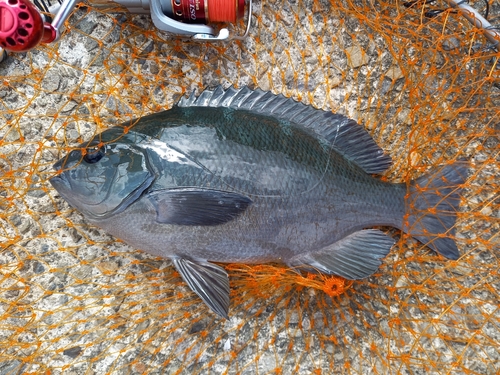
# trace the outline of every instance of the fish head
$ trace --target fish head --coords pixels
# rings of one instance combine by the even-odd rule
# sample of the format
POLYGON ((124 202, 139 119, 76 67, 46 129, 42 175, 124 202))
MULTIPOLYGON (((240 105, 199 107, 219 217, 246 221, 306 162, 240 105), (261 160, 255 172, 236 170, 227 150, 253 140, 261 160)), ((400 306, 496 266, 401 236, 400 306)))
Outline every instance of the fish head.
POLYGON ((132 144, 116 142, 107 143, 91 142, 72 151, 53 165, 57 174, 49 180, 52 185, 69 204, 83 213, 91 219, 105 218, 122 211, 136 201, 140 196, 153 182, 155 175, 149 163, 147 153, 142 149, 132 144))

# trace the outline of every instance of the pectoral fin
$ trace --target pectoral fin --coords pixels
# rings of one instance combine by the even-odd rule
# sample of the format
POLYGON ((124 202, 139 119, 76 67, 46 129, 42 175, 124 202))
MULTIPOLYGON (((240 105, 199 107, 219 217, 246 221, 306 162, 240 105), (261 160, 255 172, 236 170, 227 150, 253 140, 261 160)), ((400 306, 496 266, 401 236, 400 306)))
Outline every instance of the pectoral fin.
POLYGON ((364 230, 354 233, 317 252, 309 253, 293 258, 288 264, 295 268, 309 271, 314 270, 329 274, 334 274, 349 279, 361 279, 370 276, 378 269, 382 262, 381 259, 385 257, 389 252, 395 241, 390 237, 378 230, 364 230))
POLYGON ((252 203, 251 199, 241 194, 211 189, 182 188, 180 189, 168 189, 155 191, 148 193, 148 197, 155 208, 157 214, 156 221, 163 224, 182 225, 209 226, 218 225, 225 223, 234 219, 247 209, 248 206, 252 203))
POLYGON ((183 279, 190 287, 208 306, 215 313, 224 318, 228 319, 228 313, 230 300, 229 297, 229 280, 226 271, 221 267, 208 262, 201 263, 197 263, 187 259, 179 258, 174 258, 173 261, 175 267, 181 275, 183 279))

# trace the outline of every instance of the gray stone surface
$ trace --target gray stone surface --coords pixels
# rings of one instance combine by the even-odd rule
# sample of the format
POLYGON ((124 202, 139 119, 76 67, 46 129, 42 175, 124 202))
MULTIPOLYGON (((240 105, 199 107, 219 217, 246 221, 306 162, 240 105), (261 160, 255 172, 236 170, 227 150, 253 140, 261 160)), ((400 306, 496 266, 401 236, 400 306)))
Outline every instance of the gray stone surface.
MULTIPOLYGON (((500 332, 498 265, 500 218, 498 197, 499 139, 494 127, 499 121, 500 90, 491 77, 499 77, 489 51, 469 57, 466 47, 479 36, 465 32, 458 16, 451 14, 444 28, 439 18, 419 25, 420 9, 399 11, 382 3, 357 1, 355 10, 347 2, 272 0, 255 4, 250 38, 242 42, 233 41, 215 45, 178 40, 154 29, 148 17, 101 13, 81 6, 70 19, 68 31, 57 44, 15 55, 0 63, 0 373, 103 374, 152 374, 383 373, 442 374, 471 372, 489 374, 498 373, 500 332), (180 95, 218 84, 259 87, 356 118, 396 161, 386 177, 400 182, 421 175, 428 167, 459 156, 471 159, 473 168, 466 189, 456 235, 463 259, 449 263, 406 236, 389 231, 399 241, 375 277, 355 283, 343 296, 331 298, 320 290, 302 287, 275 277, 282 284, 262 286, 247 273, 231 271, 232 302, 229 322, 217 319, 188 289, 167 262, 131 248, 85 222, 84 218, 62 201, 48 183, 52 163, 76 145, 112 125, 170 107, 180 95)), ((494 17, 500 11, 496 5, 491 11, 494 17)))

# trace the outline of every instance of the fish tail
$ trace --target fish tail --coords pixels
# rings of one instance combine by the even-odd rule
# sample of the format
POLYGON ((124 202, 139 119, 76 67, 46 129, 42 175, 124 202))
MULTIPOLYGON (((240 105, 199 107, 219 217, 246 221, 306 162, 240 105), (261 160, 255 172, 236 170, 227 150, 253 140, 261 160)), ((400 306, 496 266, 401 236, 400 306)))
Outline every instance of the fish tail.
POLYGON ((405 222, 404 231, 445 257, 449 259, 459 259, 459 254, 457 246, 453 238, 455 233, 455 227, 460 201, 462 186, 467 177, 469 164, 464 160, 460 160, 450 165, 442 166, 419 178, 411 183, 408 204, 408 208, 405 222))

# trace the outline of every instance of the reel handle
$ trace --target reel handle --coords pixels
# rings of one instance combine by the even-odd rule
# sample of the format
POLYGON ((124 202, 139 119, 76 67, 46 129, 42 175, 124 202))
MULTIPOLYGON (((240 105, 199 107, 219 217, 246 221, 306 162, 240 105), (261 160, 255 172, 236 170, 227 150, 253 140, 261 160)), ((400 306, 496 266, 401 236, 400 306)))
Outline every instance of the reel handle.
POLYGON ((44 22, 41 14, 37 8, 28 0, 0 0, 0 48, 7 51, 20 52, 25 52, 35 47, 41 43, 50 43, 56 41, 60 36, 60 32, 65 21, 70 16, 71 12, 76 4, 77 0, 65 0, 62 4, 52 23, 44 22))
POLYGON ((0 0, 0 46, 9 51, 22 52, 27 51, 33 48, 43 41, 48 43, 55 39, 55 31, 51 29, 50 24, 44 22, 40 13, 28 0, 0 0))

